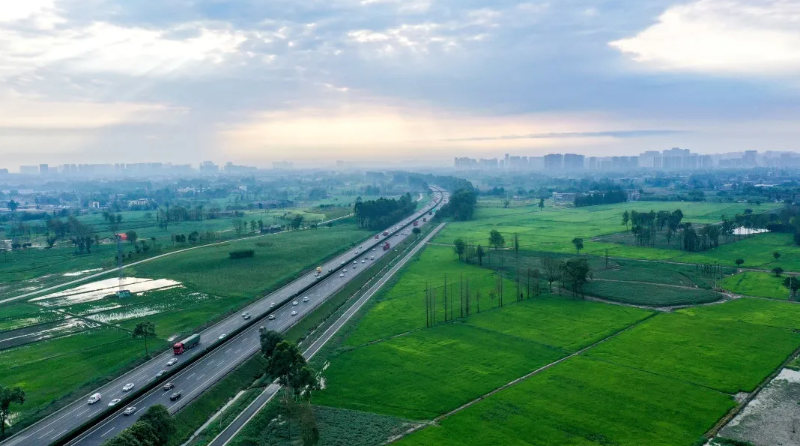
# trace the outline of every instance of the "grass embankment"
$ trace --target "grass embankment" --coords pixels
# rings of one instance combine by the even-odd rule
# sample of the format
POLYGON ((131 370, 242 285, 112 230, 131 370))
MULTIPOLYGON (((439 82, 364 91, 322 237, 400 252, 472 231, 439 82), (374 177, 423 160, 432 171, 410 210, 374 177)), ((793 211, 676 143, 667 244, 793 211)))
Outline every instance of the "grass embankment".
POLYGON ((721 286, 725 289, 737 294, 749 296, 762 297, 781 300, 788 300, 790 295, 789 289, 783 286, 784 277, 777 277, 771 273, 747 271, 726 278, 721 282, 721 286))

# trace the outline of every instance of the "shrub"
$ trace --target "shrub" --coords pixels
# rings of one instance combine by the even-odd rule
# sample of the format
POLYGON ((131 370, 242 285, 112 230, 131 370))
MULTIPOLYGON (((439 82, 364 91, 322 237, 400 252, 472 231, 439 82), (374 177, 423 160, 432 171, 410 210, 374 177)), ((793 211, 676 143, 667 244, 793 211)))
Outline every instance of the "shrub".
POLYGON ((244 258, 253 257, 255 253, 254 250, 250 249, 251 250, 243 250, 233 251, 229 253, 230 258, 233 259, 239 259, 244 258))

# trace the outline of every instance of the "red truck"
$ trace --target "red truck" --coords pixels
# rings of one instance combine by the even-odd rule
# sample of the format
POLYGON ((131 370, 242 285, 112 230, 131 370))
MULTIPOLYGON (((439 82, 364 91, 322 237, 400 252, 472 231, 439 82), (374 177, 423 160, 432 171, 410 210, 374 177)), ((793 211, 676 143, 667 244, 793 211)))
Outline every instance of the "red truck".
POLYGON ((388 251, 390 248, 390 243, 388 242, 386 242, 383 247, 383 251, 388 251))
POLYGON ((417 227, 418 225, 418 221, 414 221, 413 224, 414 227, 417 227))

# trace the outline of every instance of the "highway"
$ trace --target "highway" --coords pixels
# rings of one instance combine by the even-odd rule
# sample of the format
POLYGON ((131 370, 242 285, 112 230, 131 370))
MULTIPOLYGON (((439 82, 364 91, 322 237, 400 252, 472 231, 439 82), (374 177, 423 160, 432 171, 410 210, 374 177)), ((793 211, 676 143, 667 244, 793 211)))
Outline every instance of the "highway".
MULTIPOLYGON (((362 308, 364 304, 376 294, 410 259, 414 257, 446 223, 442 223, 419 242, 397 263, 386 273, 348 309, 317 339, 303 352, 304 357, 308 360, 318 353, 327 342, 362 308)), ((276 383, 272 383, 219 434, 210 442, 208 446, 226 446, 241 430, 280 390, 280 386, 276 383)))
POLYGON ((99 445, 133 423, 146 408, 154 404, 165 404, 172 414, 184 406, 254 353, 259 347, 258 327, 262 325, 274 330, 285 330, 341 288, 369 263, 378 260, 384 253, 381 247, 386 240, 394 246, 411 234, 411 223, 426 214, 446 198, 442 190, 436 190, 439 200, 435 200, 420 211, 389 229, 389 237, 369 238, 354 249, 349 250, 322 265, 323 273, 330 276, 318 279, 312 271, 201 332, 201 344, 179 356, 167 351, 120 377, 88 394, 55 413, 2 442, 0 446, 49 445, 58 442, 83 425, 96 425, 69 444, 99 445), (176 390, 165 392, 158 387, 130 402, 133 393, 154 383, 167 380, 175 384, 176 390), (196 362, 176 372, 182 364, 203 355, 209 347, 215 348, 196 362), (87 400, 94 392, 102 395, 101 401, 92 405, 87 404, 87 400), (314 286, 297 299, 298 306, 286 301, 310 286, 314 286), (132 415, 126 417, 121 411, 132 405, 140 409, 132 415), (252 327, 235 336, 220 337, 238 330, 252 322, 252 327), (182 398, 171 403, 168 396, 175 391, 182 391, 182 398), (108 416, 109 401, 122 399, 113 407, 117 410, 108 416), (124 392, 122 388, 128 383, 135 384, 132 392, 124 392), (167 363, 171 358, 178 358, 178 364, 168 368, 167 363), (253 320, 246 320, 240 315, 249 312, 253 320), (267 313, 275 314, 275 320, 266 320, 267 313), (165 371, 165 376, 156 377, 161 371, 165 371), (303 302, 302 297, 309 297, 308 302, 303 302))

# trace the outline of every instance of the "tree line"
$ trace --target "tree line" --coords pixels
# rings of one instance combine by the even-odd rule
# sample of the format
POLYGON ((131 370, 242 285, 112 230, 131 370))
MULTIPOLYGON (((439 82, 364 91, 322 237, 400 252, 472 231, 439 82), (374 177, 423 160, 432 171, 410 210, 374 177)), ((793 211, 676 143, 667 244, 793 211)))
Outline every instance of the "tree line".
POLYGON ((389 199, 381 197, 380 199, 364 201, 359 196, 354 206, 354 213, 357 221, 360 228, 373 230, 388 227, 398 222, 407 216, 413 213, 416 208, 416 204, 409 193, 407 193, 398 199, 389 199))
POLYGON ((176 422, 170 414, 165 406, 158 404, 148 408, 146 412, 132 425, 123 431, 118 435, 106 441, 102 446, 166 446, 172 437, 177 431, 176 422))
POLYGON ((453 181, 450 197, 448 203, 441 207, 437 214, 440 217, 451 217, 457 221, 461 221, 472 220, 477 202, 477 192, 471 182, 464 180, 458 181, 453 181))
POLYGON ((626 192, 621 189, 617 188, 604 191, 600 191, 576 195, 574 202, 574 207, 582 207, 606 204, 611 204, 620 203, 628 201, 628 196, 626 192))

